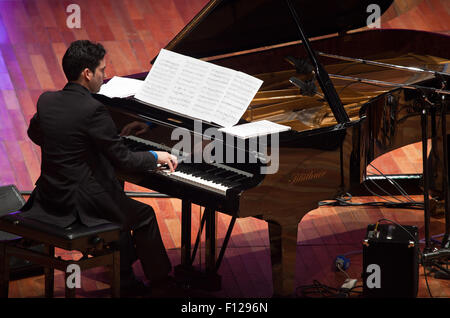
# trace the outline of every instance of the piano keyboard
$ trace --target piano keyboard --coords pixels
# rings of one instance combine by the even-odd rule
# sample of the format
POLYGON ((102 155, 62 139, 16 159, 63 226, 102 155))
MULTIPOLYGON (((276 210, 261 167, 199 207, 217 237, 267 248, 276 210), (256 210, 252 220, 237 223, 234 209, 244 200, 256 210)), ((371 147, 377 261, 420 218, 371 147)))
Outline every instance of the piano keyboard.
MULTIPOLYGON (((248 172, 231 167, 224 164, 214 163, 186 163, 182 161, 190 155, 184 153, 178 153, 179 162, 176 171, 172 172, 168 169, 159 169, 155 172, 168 178, 220 194, 226 196, 228 190, 242 185, 249 181, 254 175, 248 172)), ((172 152, 172 149, 166 146, 134 136, 124 136, 125 144, 133 151, 146 151, 151 150, 172 152)))

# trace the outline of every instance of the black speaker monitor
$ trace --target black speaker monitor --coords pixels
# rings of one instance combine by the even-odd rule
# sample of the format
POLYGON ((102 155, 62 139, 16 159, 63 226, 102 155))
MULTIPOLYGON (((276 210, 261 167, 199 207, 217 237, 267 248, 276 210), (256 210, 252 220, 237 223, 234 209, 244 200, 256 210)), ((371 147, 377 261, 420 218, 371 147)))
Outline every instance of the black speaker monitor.
POLYGON ((370 297, 388 298, 393 297, 402 298, 409 297, 416 297, 418 290, 418 267, 419 263, 418 256, 419 249, 418 244, 418 231, 417 227, 413 226, 389 224, 370 224, 367 228, 366 238, 363 241, 363 271, 362 275, 363 283, 363 297, 370 297))

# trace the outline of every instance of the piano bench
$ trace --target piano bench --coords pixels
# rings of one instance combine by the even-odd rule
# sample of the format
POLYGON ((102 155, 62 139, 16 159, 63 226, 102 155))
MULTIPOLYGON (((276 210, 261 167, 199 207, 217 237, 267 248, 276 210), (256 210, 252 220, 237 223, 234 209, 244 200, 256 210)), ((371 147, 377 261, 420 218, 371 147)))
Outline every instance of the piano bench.
POLYGON ((26 260, 44 267, 45 279, 45 297, 53 297, 54 291, 54 269, 65 271, 65 298, 74 298, 76 289, 81 287, 81 270, 102 266, 108 267, 110 274, 111 297, 120 297, 120 251, 112 244, 119 240, 120 225, 109 223, 93 227, 88 227, 81 224, 75 224, 65 228, 56 227, 50 224, 27 218, 18 211, 0 217, 0 231, 11 233, 21 237, 19 240, 0 241, 0 297, 7 298, 9 286, 10 258, 12 256, 26 260), (55 257, 55 247, 69 251, 76 250, 84 255, 78 260, 64 260, 60 257, 55 257), (43 252, 34 251, 29 248, 37 244, 45 246, 43 252))

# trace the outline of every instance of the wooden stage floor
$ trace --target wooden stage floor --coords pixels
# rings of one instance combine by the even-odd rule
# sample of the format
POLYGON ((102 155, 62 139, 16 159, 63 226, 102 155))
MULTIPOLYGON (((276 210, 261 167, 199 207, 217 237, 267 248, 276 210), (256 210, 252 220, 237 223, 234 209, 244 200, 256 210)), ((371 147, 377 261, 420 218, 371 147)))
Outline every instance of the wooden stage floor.
MULTIPOLYGON (((365 236, 367 225, 376 223, 381 217, 403 225, 414 225, 419 228, 420 248, 424 248, 424 210, 395 209, 362 206, 360 207, 321 207, 308 213, 300 223, 298 229, 296 275, 296 286, 311 285, 314 280, 331 287, 339 288, 348 276, 358 280, 358 285, 362 285, 362 241, 365 236), (345 274, 333 268, 335 258, 339 255, 345 255, 350 261, 350 267, 345 274)), ((205 293, 196 293, 203 296, 222 297, 266 298, 272 296, 271 268, 267 224, 263 221, 253 218, 237 219, 221 268, 217 271, 222 277, 222 288, 219 292, 205 293)), ((152 205, 155 209, 163 240, 173 265, 180 264, 180 235, 181 201, 176 199, 138 199, 152 205)), ((421 173, 421 144, 417 143, 394 151, 375 160, 373 164, 377 167, 390 167, 384 169, 383 173, 421 173)), ((82 276, 82 287, 77 293, 77 297, 109 297, 109 287, 105 270, 100 268, 86 271, 82 276)), ((435 279, 429 272, 426 280, 423 267, 419 269, 419 288, 418 297, 424 298, 435 297, 450 298, 450 280, 435 279)), ((42 275, 10 282, 10 297, 43 297, 44 279, 42 275)), ((443 215, 438 215, 431 218, 430 233, 437 241, 445 231, 443 215)), ((231 216, 218 213, 217 218, 217 231, 218 249, 221 245, 231 216)), ((64 297, 64 273, 55 271, 55 297, 64 297)), ((200 207, 193 207, 192 238, 197 234, 201 213, 200 207)), ((76 259, 81 256, 75 252, 56 250, 62 258, 76 259)), ((380 201, 380 198, 373 197, 353 197, 352 202, 356 203, 380 201)), ((139 261, 134 265, 137 276, 145 280, 139 261)), ((204 268, 204 255, 196 258, 194 264, 204 268)), ((145 190, 127 183, 127 189, 133 191, 145 190)), ((417 201, 423 201, 423 197, 415 195, 411 197, 417 201)), ((203 239, 202 244, 203 250, 205 245, 203 239)), ((301 296, 299 287, 297 293, 301 296)), ((351 296, 358 297, 358 293, 351 296)))

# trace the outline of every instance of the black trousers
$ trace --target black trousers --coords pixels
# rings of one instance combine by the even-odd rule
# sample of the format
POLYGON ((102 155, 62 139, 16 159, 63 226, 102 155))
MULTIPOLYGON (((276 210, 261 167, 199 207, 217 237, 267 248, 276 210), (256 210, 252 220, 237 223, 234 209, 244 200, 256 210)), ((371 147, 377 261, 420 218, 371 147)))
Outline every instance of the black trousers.
POLYGON ((155 213, 152 207, 136 200, 127 197, 121 199, 120 207, 123 212, 129 214, 134 222, 126 225, 121 233, 119 244, 121 256, 121 271, 130 271, 133 264, 138 258, 141 262, 144 273, 148 280, 152 281, 156 281, 166 277, 171 270, 171 263, 163 243, 160 232, 155 213))

